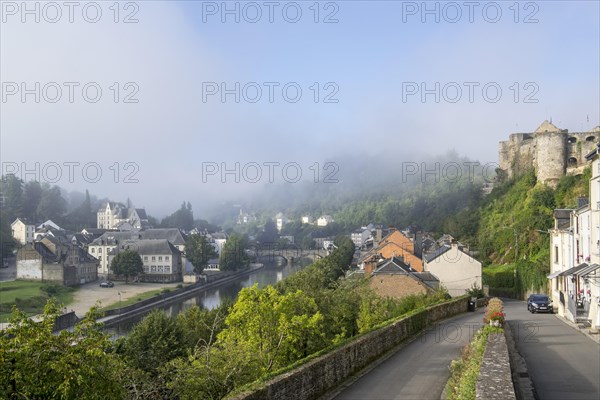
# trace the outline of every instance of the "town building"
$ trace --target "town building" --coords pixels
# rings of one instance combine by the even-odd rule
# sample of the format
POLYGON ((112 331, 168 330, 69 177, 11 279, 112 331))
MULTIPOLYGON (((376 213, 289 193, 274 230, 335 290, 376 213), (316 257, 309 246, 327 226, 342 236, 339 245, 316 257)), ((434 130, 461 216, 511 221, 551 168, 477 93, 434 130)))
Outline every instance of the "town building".
POLYGON ((415 250, 414 242, 412 241, 401 232, 395 229, 391 229, 389 233, 385 236, 367 252, 362 255, 358 263, 359 268, 364 269, 365 263, 377 261, 394 257, 400 258, 415 271, 422 272, 423 270, 423 263, 420 257, 417 257, 414 252, 415 250))
POLYGON ((329 215, 321 215, 317 220, 317 226, 318 226, 324 227, 335 221, 334 220, 333 217, 329 215))
MULTIPOLYGON (((117 254, 122 251, 129 250, 136 251, 142 259, 144 273, 138 277, 138 281, 149 282, 160 282, 162 283, 182 281, 183 274, 182 253, 172 244, 168 240, 162 239, 139 239, 137 240, 126 240, 120 243, 110 251, 107 255, 109 265, 117 254)), ((111 270, 111 276, 114 280, 114 274, 111 270)))
POLYGON ((482 264, 471 256, 462 245, 455 243, 449 244, 445 244, 432 253, 425 258, 424 270, 434 275, 439 281, 442 286, 446 288, 449 294, 453 297, 465 295, 466 291, 474 287, 482 289, 482 264))
POLYGON ((281 232, 284 227, 289 221, 283 214, 283 213, 279 212, 275 217, 275 221, 278 232, 281 232))
POLYGON ((24 218, 17 218, 11 225, 12 232, 12 236, 19 244, 24 245, 28 244, 33 242, 35 238, 34 234, 35 232, 35 224, 24 218))
POLYGON ((580 201, 577 209, 558 209, 554 211, 554 227, 549 231, 551 239, 550 246, 551 255, 549 281, 549 290, 555 312, 573 322, 596 329, 600 328, 600 167, 599 151, 597 147, 585 156, 591 164, 591 170, 592 174, 589 185, 589 201, 580 201))
POLYGON ((98 276, 98 260, 91 256, 82 248, 78 245, 63 241, 55 237, 45 237, 41 240, 28 244, 20 249, 17 254, 17 279, 47 282, 67 286, 74 286, 97 280, 98 276))
MULTIPOLYGON (((95 257, 99 260, 99 265, 98 274, 103 277, 107 277, 109 274, 110 259, 106 256, 121 243, 126 241, 145 240, 167 240, 181 252, 185 253, 185 243, 187 238, 183 232, 176 228, 162 228, 160 229, 149 229, 136 232, 130 232, 108 231, 92 241, 87 248, 89 254, 95 257)), ((184 267, 188 262, 184 255, 182 260, 184 267)))
POLYGON ((414 270, 410 265, 406 264, 402 258, 394 257, 388 259, 382 260, 374 264, 369 264, 364 271, 365 276, 369 278, 369 285, 380 297, 401 298, 411 295, 428 294, 436 292, 439 288, 439 280, 432 274, 428 272, 419 272, 414 270))
POLYGON ((97 228, 102 229, 116 229, 125 231, 138 230, 149 228, 149 221, 145 209, 141 208, 135 208, 127 207, 121 203, 113 202, 106 202, 102 204, 97 212, 97 228))

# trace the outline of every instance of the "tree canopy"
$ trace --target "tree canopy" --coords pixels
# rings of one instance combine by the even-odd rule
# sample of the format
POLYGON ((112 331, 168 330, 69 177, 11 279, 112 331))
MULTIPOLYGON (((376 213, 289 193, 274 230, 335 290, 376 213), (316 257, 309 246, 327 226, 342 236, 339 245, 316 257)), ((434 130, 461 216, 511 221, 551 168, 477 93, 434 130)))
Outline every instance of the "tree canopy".
POLYGON ((216 257, 217 253, 215 249, 205 236, 196 234, 193 234, 188 237, 185 248, 185 257, 191 262, 194 267, 194 273, 200 274, 207 265, 209 260, 216 257))
POLYGON ((126 283, 128 282, 129 277, 134 277, 144 272, 143 267, 143 262, 140 256, 136 251, 130 250, 125 250, 118 253, 113 259, 111 263, 111 269, 116 275, 120 275, 125 277, 126 283))

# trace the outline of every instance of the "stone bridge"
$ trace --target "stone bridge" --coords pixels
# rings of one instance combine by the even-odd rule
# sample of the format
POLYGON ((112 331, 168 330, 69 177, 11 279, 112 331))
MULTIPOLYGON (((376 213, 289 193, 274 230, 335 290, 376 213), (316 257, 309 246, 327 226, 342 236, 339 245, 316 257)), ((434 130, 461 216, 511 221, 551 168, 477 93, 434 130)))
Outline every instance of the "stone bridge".
POLYGON ((307 250, 291 245, 278 245, 277 244, 270 246, 264 245, 248 249, 249 255, 254 256, 258 259, 269 259, 282 258, 286 263, 291 263, 300 258, 309 258, 313 261, 327 256, 329 253, 326 249, 312 250, 307 250))

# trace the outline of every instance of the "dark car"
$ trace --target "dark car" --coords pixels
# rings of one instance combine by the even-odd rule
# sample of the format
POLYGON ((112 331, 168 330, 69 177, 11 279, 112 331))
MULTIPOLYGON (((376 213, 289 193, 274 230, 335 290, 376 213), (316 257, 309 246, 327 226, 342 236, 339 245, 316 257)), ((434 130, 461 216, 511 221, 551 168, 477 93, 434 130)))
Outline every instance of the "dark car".
POLYGON ((547 295, 541 294, 533 294, 528 297, 527 303, 527 308, 531 313, 544 312, 553 313, 553 306, 551 301, 547 295))
POLYGON ((110 281, 107 281, 100 283, 100 287, 106 288, 110 288, 114 287, 114 283, 110 281))

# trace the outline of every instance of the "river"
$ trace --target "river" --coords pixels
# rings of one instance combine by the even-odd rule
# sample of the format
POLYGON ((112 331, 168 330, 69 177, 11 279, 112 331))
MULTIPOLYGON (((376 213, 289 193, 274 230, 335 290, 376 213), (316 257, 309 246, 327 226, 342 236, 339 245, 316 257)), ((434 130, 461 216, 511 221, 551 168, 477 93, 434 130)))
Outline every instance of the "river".
MULTIPOLYGON (((232 299, 236 297, 242 288, 250 287, 257 283, 261 287, 274 284, 278 282, 301 269, 311 262, 307 259, 300 259, 292 265, 279 264, 277 258, 276 261, 262 261, 265 267, 250 274, 228 283, 221 286, 192 294, 187 298, 179 300, 166 306, 157 307, 156 309, 164 310, 167 315, 171 316, 175 316, 179 313, 188 309, 195 305, 207 309, 212 309, 218 307, 223 299, 228 298, 232 299)), ((145 314, 141 314, 124 321, 115 326, 105 329, 114 337, 118 337, 126 335, 132 328, 137 323, 144 318, 145 314)))

